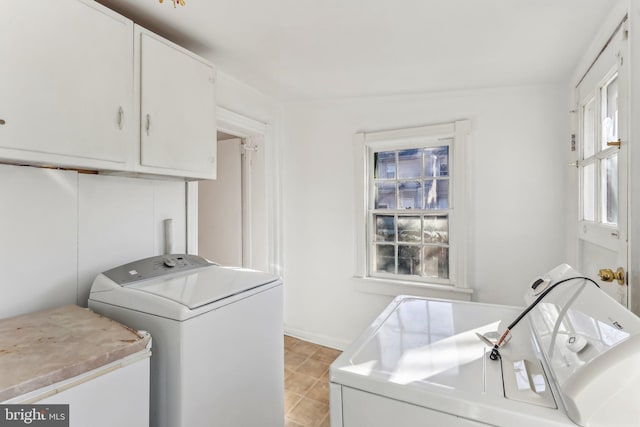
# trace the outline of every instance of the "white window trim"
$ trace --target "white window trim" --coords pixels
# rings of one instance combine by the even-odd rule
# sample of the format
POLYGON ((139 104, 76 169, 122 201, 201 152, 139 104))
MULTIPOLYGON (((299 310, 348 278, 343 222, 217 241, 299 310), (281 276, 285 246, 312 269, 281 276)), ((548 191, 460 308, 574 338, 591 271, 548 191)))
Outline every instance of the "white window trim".
POLYGON ((468 248, 472 230, 467 219, 471 205, 469 148, 471 141, 471 123, 468 119, 449 123, 394 130, 356 133, 354 138, 355 180, 354 184, 356 257, 355 262, 356 269, 354 277, 356 289, 365 292, 388 295, 397 295, 401 293, 435 297, 449 297, 470 299, 473 290, 469 287, 467 278, 468 248), (413 139, 453 138, 452 168, 454 176, 452 182, 450 219, 454 225, 450 238, 450 274, 452 284, 442 284, 386 279, 368 276, 369 245, 367 239, 368 198, 370 183, 369 175, 370 163, 369 151, 396 144, 411 144, 413 139))

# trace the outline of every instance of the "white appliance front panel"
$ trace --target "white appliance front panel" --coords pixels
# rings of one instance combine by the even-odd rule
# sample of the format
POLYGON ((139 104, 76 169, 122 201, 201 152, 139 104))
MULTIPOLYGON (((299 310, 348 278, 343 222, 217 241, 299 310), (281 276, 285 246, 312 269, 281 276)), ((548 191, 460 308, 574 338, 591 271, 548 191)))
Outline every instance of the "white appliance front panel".
POLYGON ((424 425, 443 427, 477 427, 489 425, 453 415, 387 398, 358 390, 344 387, 342 391, 344 403, 343 427, 412 427, 424 425), (428 424, 424 421, 428 420, 428 424))
POLYGON ((206 425, 280 427, 284 424, 284 358, 282 301, 282 285, 279 281, 277 286, 259 288, 258 292, 247 292, 231 303, 223 306, 212 304, 215 308, 178 321, 109 303, 89 300, 93 310, 136 329, 143 329, 151 333, 153 340, 153 356, 151 360, 151 427, 186 427, 206 425))

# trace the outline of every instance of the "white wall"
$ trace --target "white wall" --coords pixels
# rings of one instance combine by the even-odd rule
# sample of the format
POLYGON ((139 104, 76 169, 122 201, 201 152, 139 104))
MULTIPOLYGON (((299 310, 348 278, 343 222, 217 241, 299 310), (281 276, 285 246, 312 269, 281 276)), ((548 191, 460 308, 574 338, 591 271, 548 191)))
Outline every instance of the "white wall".
POLYGON ((185 191, 185 182, 80 174, 79 178, 78 195, 78 304, 86 306, 92 281, 98 273, 128 262, 164 253, 164 237, 163 220, 172 219, 173 253, 185 253, 186 229, 185 191))
POLYGON ((282 111, 281 105, 271 97, 265 95, 254 88, 236 79, 230 75, 218 70, 216 81, 216 102, 217 106, 222 107, 234 112, 255 120, 274 126, 278 126, 282 111))
POLYGON ((77 268, 77 172, 0 165, 0 270, 2 274, 0 281, 0 318, 15 316, 27 312, 76 302, 77 268))
POLYGON ((185 252, 185 182, 80 174, 75 172, 19 166, 0 165, 0 198, 2 202, 0 210, 0 265, 3 275, 0 285, 0 318, 12 316, 66 304, 86 305, 92 281, 98 273, 126 262, 162 253, 164 241, 162 221, 168 218, 173 218, 174 252, 185 252))
POLYGON ((449 93, 350 100, 311 104, 286 105, 285 122, 287 133, 283 148, 283 201, 285 284, 285 325, 290 333, 328 345, 342 347, 356 337, 392 298, 354 290, 353 154, 352 139, 355 132, 409 127, 468 119, 472 120, 471 169, 473 204, 469 219, 472 232, 468 263, 469 285, 475 290, 473 301, 522 305, 522 295, 530 279, 564 261, 564 221, 568 119, 565 85, 490 89, 449 93))

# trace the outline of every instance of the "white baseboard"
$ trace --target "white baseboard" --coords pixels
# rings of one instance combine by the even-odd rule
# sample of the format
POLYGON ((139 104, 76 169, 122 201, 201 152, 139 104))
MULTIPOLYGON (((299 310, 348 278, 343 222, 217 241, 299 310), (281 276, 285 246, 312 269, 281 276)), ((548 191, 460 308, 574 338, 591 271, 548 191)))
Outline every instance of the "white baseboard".
POLYGON ((284 333, 289 336, 316 344, 335 349, 343 351, 351 344, 351 342, 320 334, 310 332, 285 325, 284 328, 284 333))

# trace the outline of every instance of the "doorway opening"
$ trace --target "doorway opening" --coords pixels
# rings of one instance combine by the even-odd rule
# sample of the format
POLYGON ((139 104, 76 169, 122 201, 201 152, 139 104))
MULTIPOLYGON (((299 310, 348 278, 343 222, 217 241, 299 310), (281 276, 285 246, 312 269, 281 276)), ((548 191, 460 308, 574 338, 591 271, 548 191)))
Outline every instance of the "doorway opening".
POLYGON ((201 181, 198 185, 198 251, 199 255, 222 265, 243 266, 243 184, 242 170, 243 166, 243 139, 233 135, 218 131, 217 136, 217 180, 201 181))
POLYGON ((267 175, 267 159, 269 151, 266 145, 268 125, 219 107, 217 111, 218 133, 217 156, 217 180, 187 183, 187 243, 188 253, 197 254, 220 264, 271 271, 274 257, 272 240, 275 228, 273 211, 277 198, 273 193, 273 178, 267 175))

